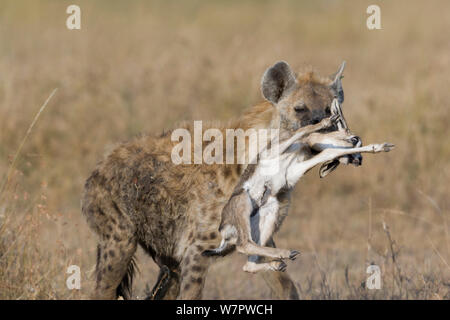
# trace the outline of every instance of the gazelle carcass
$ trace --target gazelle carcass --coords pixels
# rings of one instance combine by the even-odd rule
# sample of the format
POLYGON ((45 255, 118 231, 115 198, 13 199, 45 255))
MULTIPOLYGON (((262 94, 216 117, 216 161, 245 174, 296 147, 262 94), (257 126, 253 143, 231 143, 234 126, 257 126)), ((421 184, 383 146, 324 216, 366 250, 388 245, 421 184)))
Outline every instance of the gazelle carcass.
POLYGON ((244 267, 244 271, 255 272, 266 270, 285 271, 286 265, 281 259, 295 259, 299 252, 295 250, 289 250, 264 246, 279 227, 284 217, 278 217, 279 207, 277 195, 283 188, 293 188, 301 177, 308 171, 317 165, 322 164, 319 172, 321 177, 325 176, 337 167, 339 162, 360 164, 362 158, 360 153, 374 153, 390 151, 394 146, 388 143, 367 145, 363 147, 360 138, 351 133, 343 116, 338 100, 334 99, 331 110, 332 116, 323 120, 319 124, 306 126, 296 131, 291 137, 279 143, 271 144, 270 149, 260 153, 256 164, 247 167, 232 195, 222 211, 222 218, 219 230, 222 236, 222 242, 218 248, 204 251, 203 256, 222 256, 236 250, 251 257, 244 267), (256 263, 257 255, 274 259, 266 263, 256 263), (326 132, 319 132, 330 127, 336 123, 338 131, 326 132), (313 150, 320 152, 314 155, 313 150))

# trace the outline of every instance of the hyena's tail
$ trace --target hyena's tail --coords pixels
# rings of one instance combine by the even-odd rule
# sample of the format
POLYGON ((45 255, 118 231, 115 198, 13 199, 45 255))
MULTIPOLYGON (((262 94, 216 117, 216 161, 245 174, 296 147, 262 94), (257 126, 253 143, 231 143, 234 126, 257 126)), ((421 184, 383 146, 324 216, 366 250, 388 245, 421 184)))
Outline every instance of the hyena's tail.
POLYGON ((127 271, 122 280, 116 291, 116 295, 118 296, 122 296, 124 300, 128 300, 132 299, 132 284, 135 273, 138 270, 136 262, 135 257, 133 257, 128 265, 127 271))

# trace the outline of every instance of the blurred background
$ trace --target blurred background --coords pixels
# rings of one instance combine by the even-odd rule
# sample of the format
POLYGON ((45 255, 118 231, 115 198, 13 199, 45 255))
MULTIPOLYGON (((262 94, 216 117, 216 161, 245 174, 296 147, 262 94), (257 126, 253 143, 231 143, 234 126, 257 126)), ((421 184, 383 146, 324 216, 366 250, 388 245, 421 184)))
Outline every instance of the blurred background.
MULTIPOLYGON (((344 112, 351 129, 367 143, 388 141, 396 144, 396 150, 387 154, 365 156, 363 167, 342 167, 322 181, 314 169, 297 185, 290 213, 275 240, 279 247, 300 249, 302 256, 287 267, 303 299, 450 299, 449 185, 450 171, 449 115, 450 83, 449 1, 236 1, 44 1, 1 0, 0 8, 0 182, 4 182, 15 153, 39 108, 55 87, 59 89, 41 115, 27 140, 11 173, 10 180, 0 195, 0 299, 83 299, 90 293, 96 253, 96 239, 81 215, 80 200, 84 181, 107 149, 142 132, 158 134, 182 120, 226 120, 240 115, 244 109, 261 102, 260 79, 265 69, 279 60, 286 60, 296 70, 312 67, 323 76, 334 73, 342 61, 346 59, 344 112), (372 263, 381 267, 382 290, 365 290, 366 269, 372 263), (79 265, 82 273, 81 290, 68 290, 65 283, 67 266, 79 265), (81 30, 68 30, 66 9, 71 3, 81 6, 81 30), (368 30, 366 8, 372 4, 380 5, 382 30, 368 30)), ((270 299, 270 292, 261 277, 244 273, 241 269, 246 257, 237 254, 218 261, 209 271, 203 298, 214 299, 270 299)), ((147 286, 153 287, 158 271, 152 260, 139 250, 138 261, 141 272, 135 281, 135 295, 142 299, 147 286)))

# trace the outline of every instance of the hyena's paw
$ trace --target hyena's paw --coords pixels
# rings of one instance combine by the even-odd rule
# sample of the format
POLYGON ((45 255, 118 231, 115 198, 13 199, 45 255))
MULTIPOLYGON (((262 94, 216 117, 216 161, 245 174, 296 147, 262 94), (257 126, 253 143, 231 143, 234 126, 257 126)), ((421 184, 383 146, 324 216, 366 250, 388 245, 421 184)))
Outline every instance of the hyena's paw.
POLYGON ((394 144, 388 143, 384 143, 382 144, 376 144, 372 145, 372 148, 374 153, 381 152, 388 152, 392 150, 395 146, 394 144))
POLYGON ((289 258, 291 260, 295 260, 300 253, 300 252, 296 250, 292 250, 290 253, 289 258))

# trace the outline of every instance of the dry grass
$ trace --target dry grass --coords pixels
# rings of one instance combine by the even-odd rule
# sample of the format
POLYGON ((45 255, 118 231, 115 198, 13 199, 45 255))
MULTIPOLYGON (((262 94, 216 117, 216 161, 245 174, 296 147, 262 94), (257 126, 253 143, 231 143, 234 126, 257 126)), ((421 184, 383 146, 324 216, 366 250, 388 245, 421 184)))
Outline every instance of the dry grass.
MULTIPOLYGON (((78 1, 82 9, 82 31, 69 31, 65 27, 67 1, 14 1, 0 2, 0 179, 5 178, 14 156, 39 106, 56 86, 60 88, 41 116, 24 146, 5 190, 0 196, 0 299, 68 299, 85 297, 90 288, 89 276, 95 263, 95 238, 81 217, 79 203, 84 180, 107 147, 143 131, 157 133, 183 119, 227 119, 240 114, 244 108, 260 101, 259 80, 265 68, 281 58, 298 68, 311 64, 324 74, 333 73, 344 58, 348 63, 344 81, 346 117, 353 131, 362 136, 365 142, 391 141, 397 146, 394 152, 377 156, 366 156, 362 168, 341 168, 325 180, 319 180, 316 172, 310 173, 297 187, 291 212, 276 240, 279 246, 300 249, 303 256, 287 266, 304 299, 449 299, 450 278, 449 217, 450 200, 448 186, 450 178, 449 105, 450 44, 448 40, 449 21, 441 13, 450 11, 450 3, 444 0, 435 2, 390 1, 381 3, 383 31, 368 31, 365 26, 365 8, 374 1, 273 1, 160 1, 156 2, 96 1, 78 1), (366 268, 371 262, 381 266, 382 290, 369 290, 360 285, 367 279, 366 268), (81 291, 70 291, 65 287, 66 268, 72 264, 80 265, 83 274, 81 291)), ((262 279, 240 271, 244 257, 236 255, 213 265, 207 280, 204 298, 270 298, 269 292, 262 279)), ((139 296, 156 278, 156 266, 139 251, 140 275, 136 282, 136 292, 139 296)))

